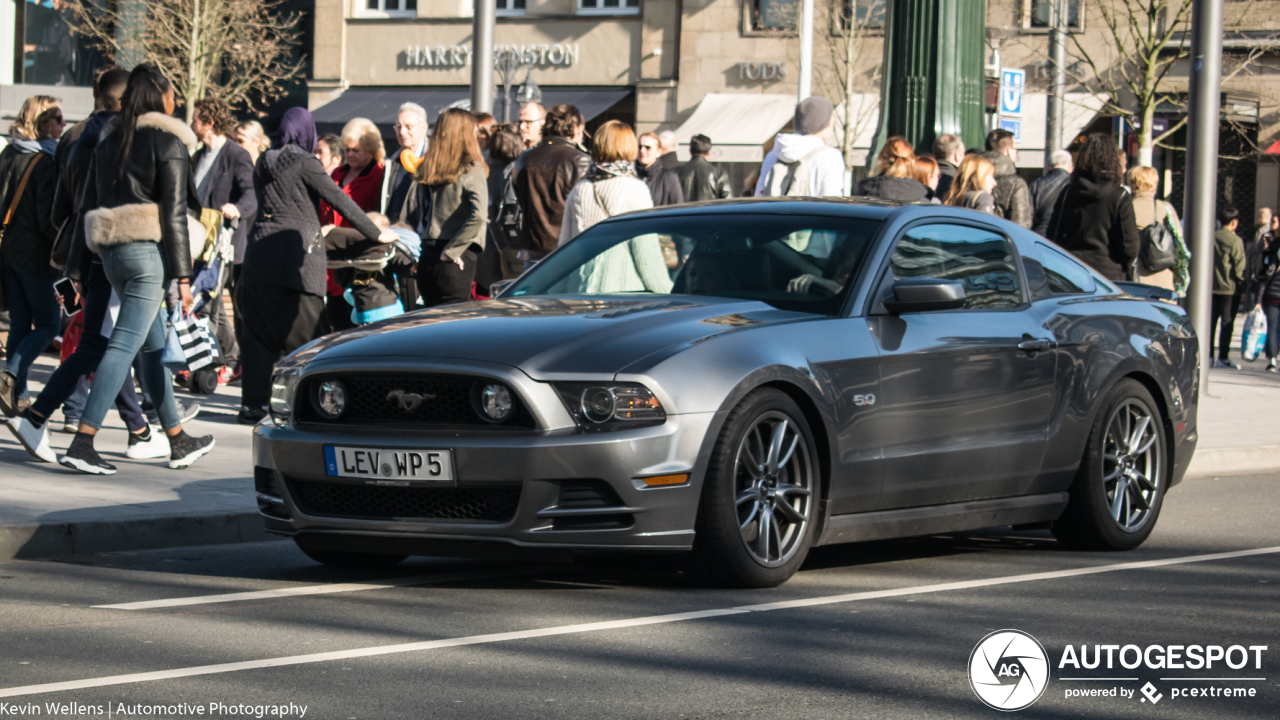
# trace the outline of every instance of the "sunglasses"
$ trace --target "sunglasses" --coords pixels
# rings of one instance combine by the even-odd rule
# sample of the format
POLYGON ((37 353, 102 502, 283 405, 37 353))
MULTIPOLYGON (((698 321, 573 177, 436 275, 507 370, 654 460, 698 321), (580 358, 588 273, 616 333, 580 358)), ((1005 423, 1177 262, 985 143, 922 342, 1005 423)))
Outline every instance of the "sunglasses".
POLYGON ((652 151, 658 149, 658 146, 650 144, 642 144, 638 147, 643 150, 648 150, 652 151))

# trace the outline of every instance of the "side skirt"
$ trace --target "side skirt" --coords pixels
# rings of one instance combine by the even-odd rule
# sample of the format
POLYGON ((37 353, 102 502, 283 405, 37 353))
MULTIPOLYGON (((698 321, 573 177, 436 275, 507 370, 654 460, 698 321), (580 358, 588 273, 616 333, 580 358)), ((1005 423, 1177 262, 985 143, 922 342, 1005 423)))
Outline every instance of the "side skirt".
POLYGON ((817 545, 876 540, 1013 525, 1045 522, 1057 519, 1066 507, 1069 495, 1065 492, 894 510, 833 516, 828 521, 817 545))

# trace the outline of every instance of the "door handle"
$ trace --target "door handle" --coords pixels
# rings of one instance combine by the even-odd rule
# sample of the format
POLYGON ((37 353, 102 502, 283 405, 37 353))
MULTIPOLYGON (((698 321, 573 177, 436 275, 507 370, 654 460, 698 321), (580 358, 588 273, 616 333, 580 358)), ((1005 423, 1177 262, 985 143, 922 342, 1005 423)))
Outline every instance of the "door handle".
POLYGON ((1057 346, 1053 341, 1042 339, 1037 340, 1030 340, 1019 343, 1018 348, 1024 352, 1033 353, 1049 350, 1057 346))

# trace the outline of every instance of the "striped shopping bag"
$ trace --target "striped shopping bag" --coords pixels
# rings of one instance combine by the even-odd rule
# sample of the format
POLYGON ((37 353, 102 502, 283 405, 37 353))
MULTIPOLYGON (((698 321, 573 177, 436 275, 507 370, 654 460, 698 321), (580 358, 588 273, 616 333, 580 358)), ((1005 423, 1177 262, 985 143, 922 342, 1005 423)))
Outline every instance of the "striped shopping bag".
POLYGON ((196 317, 179 309, 175 309, 170 319, 165 350, 161 362, 174 371, 186 370, 197 371, 213 363, 218 356, 217 348, 205 319, 196 317))

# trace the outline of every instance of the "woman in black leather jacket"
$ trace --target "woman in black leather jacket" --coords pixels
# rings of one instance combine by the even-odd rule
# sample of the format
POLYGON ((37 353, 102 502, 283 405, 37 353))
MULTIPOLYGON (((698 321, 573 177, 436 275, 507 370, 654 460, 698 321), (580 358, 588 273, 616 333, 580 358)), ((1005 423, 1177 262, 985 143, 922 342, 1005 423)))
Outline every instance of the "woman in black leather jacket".
POLYGON ((67 453, 58 457, 58 463, 87 474, 114 474, 117 470, 94 451, 93 440, 107 412, 140 350, 142 382, 151 392, 171 450, 170 468, 185 468, 210 451, 215 443, 211 436, 194 438, 184 433, 175 408, 170 371, 160 363, 167 339, 161 304, 170 281, 177 280, 182 307, 190 308, 191 245, 203 245, 204 233, 192 215, 200 210, 188 157, 197 140, 188 126, 172 117, 174 98, 172 86, 154 66, 140 65, 131 72, 119 115, 103 132, 94 153, 84 191, 85 232, 88 249, 97 253, 121 304, 106 352, 97 368, 78 431, 67 453))
MULTIPOLYGON (((317 202, 324 200, 368 239, 375 240, 384 235, 367 216, 336 184, 314 155, 317 134, 309 111, 295 106, 284 113, 275 147, 261 155, 254 169, 259 211, 247 242, 245 259, 236 285, 244 326, 242 333, 242 406, 238 419, 243 424, 253 424, 266 416, 273 364, 302 345, 328 332, 325 309, 327 263, 317 202)), ((389 230, 384 241, 393 243, 399 237, 389 230)))

